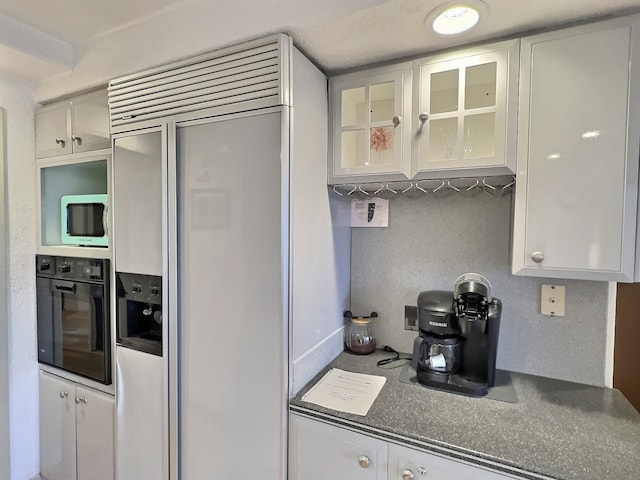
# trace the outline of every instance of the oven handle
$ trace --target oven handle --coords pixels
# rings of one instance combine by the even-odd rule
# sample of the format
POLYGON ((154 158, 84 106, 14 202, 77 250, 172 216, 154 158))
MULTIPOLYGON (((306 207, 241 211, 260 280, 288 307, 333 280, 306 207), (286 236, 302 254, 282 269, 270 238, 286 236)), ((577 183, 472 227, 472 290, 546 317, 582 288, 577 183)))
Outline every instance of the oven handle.
POLYGON ((69 282, 69 284, 64 285, 66 284, 59 283, 61 284, 55 283, 53 287, 57 290, 62 291, 66 291, 71 292, 75 294, 77 289, 77 284, 75 283, 69 282))

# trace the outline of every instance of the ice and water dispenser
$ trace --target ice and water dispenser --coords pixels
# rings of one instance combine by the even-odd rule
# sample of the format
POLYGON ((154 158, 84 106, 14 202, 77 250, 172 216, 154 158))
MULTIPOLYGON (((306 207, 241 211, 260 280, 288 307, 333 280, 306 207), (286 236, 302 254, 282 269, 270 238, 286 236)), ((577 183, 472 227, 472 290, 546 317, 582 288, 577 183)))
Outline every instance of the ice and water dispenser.
POLYGON ((162 356, 162 277, 157 276, 117 272, 116 277, 117 311, 117 341, 121 346, 160 356, 162 356))

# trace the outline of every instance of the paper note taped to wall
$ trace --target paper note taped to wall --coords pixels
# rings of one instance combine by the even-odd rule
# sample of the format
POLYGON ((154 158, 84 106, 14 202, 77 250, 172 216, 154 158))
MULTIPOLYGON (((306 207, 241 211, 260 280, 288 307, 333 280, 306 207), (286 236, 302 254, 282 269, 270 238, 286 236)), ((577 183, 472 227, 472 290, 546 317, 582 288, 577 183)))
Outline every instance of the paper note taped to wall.
POLYGON ((388 205, 388 200, 374 197, 366 200, 352 200, 351 207, 351 227, 388 227, 389 212, 388 205))
POLYGON ((355 373, 333 368, 303 396, 302 400, 335 410, 358 415, 365 416, 380 392, 386 381, 386 377, 355 373))

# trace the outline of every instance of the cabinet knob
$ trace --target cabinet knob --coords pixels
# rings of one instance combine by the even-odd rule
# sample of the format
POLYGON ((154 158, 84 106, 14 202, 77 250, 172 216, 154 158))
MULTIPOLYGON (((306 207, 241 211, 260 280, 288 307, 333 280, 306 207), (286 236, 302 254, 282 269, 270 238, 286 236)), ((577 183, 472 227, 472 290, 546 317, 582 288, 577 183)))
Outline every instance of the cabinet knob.
POLYGON ((88 401, 86 397, 81 397, 80 399, 81 403, 88 404, 88 401))
POLYGON ((68 397, 68 392, 64 391, 61 391, 59 394, 60 398, 64 398, 68 397))
POLYGON ((539 251, 536 251, 531 254, 531 258, 533 262, 538 263, 539 263, 543 262, 544 258, 544 254, 543 253, 539 251))
POLYGON ((79 404, 81 402, 81 398, 79 396, 75 396, 74 400, 76 404, 79 404))
POLYGON ((392 118, 393 125, 397 127, 401 123, 402 119, 403 118, 399 115, 397 115, 392 118))
POLYGON ((63 139, 59 137, 58 136, 55 140, 56 144, 62 145, 61 146, 63 149, 65 146, 66 141, 63 139))
POLYGON ((363 468, 368 468, 370 464, 370 459, 366 456, 363 455, 358 458, 358 464, 363 468))
POLYGON ((426 476, 427 474, 427 469, 423 467, 419 467, 418 470, 418 474, 421 476, 426 476))
POLYGON ((429 114, 427 112, 423 112, 419 114, 419 117, 418 117, 421 122, 421 123, 425 123, 429 118, 429 114))
POLYGON ((81 137, 80 137, 76 135, 72 134, 71 138, 73 142, 75 142, 79 145, 80 145, 82 141, 81 137))
POLYGON ((415 476, 411 470, 407 469, 406 469, 401 472, 401 476, 402 480, 414 480, 415 478, 415 476))

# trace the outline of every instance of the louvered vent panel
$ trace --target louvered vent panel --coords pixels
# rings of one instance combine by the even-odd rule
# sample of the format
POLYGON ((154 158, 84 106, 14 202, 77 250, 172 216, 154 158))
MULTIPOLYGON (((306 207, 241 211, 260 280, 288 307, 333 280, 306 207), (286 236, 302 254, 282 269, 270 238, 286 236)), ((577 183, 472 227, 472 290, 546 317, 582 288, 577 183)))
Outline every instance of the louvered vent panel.
POLYGON ((212 53, 111 81, 109 85, 109 104, 112 129, 121 130, 123 126, 141 122, 219 107, 227 107, 255 100, 273 101, 273 105, 282 104, 282 80, 284 76, 282 61, 283 35, 268 40, 252 42, 212 53))

